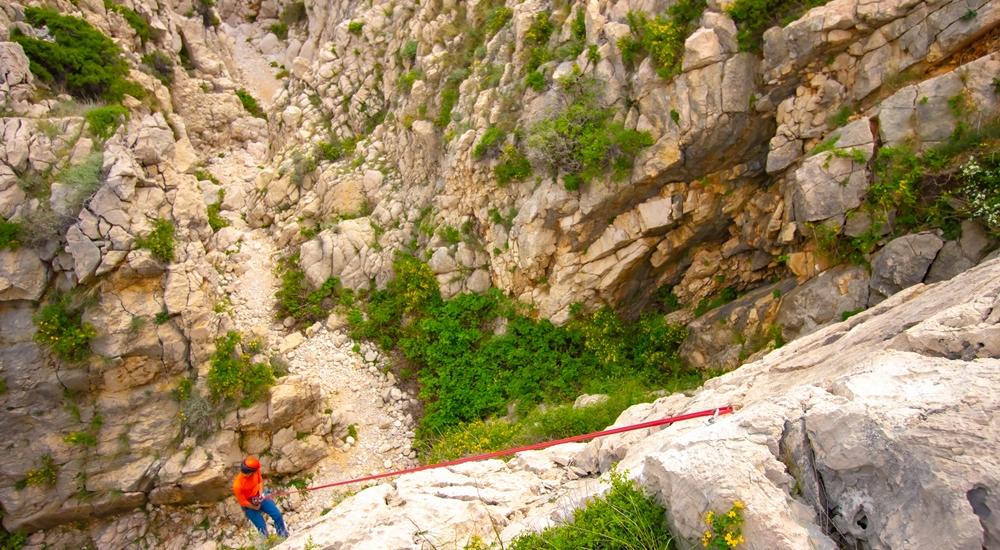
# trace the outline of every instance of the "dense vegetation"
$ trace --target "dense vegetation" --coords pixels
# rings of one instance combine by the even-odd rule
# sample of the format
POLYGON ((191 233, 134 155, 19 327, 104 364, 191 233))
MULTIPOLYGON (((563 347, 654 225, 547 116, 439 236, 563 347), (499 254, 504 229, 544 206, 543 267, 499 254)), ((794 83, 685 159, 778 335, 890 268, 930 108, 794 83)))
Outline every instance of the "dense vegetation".
POLYGON ((306 324, 324 320, 335 305, 349 306, 353 304, 353 292, 342 287, 338 278, 334 277, 328 279, 317 289, 310 289, 306 281, 305 274, 298 266, 299 262, 298 252, 278 263, 276 270, 281 282, 276 298, 277 314, 279 318, 291 317, 301 324, 306 324))
POLYGON ((111 137, 117 129, 128 117, 128 111, 121 105, 117 104, 107 105, 108 106, 98 107, 90 110, 84 115, 91 133, 96 137, 105 140, 111 137))
MULTIPOLYGON (((385 349, 396 349, 409 362, 409 374, 418 378, 426 407, 417 434, 426 443, 463 423, 474 422, 505 413, 512 402, 520 413, 527 414, 540 402, 555 404, 571 400, 580 393, 609 391, 633 383, 643 387, 662 386, 682 377, 683 369, 675 351, 687 333, 684 328, 666 324, 662 316, 648 316, 634 323, 625 323, 609 308, 587 315, 577 311, 573 320, 560 328, 546 320, 532 320, 521 307, 494 290, 485 294, 464 294, 445 301, 440 296, 437 281, 427 265, 410 256, 401 255, 394 262, 395 277, 384 290, 372 291, 365 304, 352 309, 348 316, 353 338, 372 340, 385 349)), ((635 393, 616 402, 623 408, 635 393)), ((580 421, 568 415, 562 421, 570 423, 580 421)))
POLYGON ((666 550, 675 548, 671 535, 665 522, 665 509, 621 473, 612 472, 610 480, 611 487, 604 496, 595 498, 584 507, 574 511, 572 521, 551 527, 543 531, 521 536, 513 540, 507 548, 511 550, 532 550, 541 549, 564 550, 590 549, 613 550, 666 550))
MULTIPOLYGON (((979 219, 992 233, 1000 235, 1000 160, 997 153, 1000 136, 1000 121, 995 120, 971 129, 959 118, 954 132, 948 141, 919 154, 907 145, 880 148, 871 162, 872 182, 862 206, 848 213, 848 217, 863 214, 871 220, 868 229, 854 237, 843 235, 837 229, 821 224, 810 224, 809 228, 822 253, 832 261, 866 264, 869 256, 880 244, 891 238, 916 231, 935 228, 942 230, 946 238, 957 238, 962 219, 979 219)), ((827 155, 851 157, 851 153, 830 147, 827 155)))
POLYGON ((207 384, 213 398, 217 400, 232 399, 245 407, 264 397, 275 380, 275 373, 270 364, 252 361, 253 354, 260 351, 261 343, 253 341, 244 343, 242 336, 237 332, 231 331, 215 340, 216 349, 211 358, 207 384))
POLYGON ((0 218, 0 250, 14 250, 20 246, 20 239, 24 232, 24 226, 19 222, 0 218))
POLYGON ((68 93, 82 99, 102 99, 114 102, 120 101, 126 94, 138 97, 146 95, 141 87, 127 79, 129 68, 119 47, 106 36, 82 19, 63 15, 49 9, 29 7, 24 11, 27 22, 37 28, 46 27, 54 40, 48 41, 28 36, 15 27, 11 33, 11 40, 20 44, 29 58, 31 71, 44 82, 64 87, 68 93))
POLYGON ((595 78, 582 75, 578 73, 564 79, 560 83, 565 95, 564 107, 553 116, 538 123, 529 129, 525 143, 529 156, 548 167, 554 176, 562 175, 564 186, 572 191, 596 177, 610 172, 614 180, 620 180, 627 176, 633 165, 635 157, 640 150, 653 144, 653 139, 648 133, 626 128, 623 124, 615 119, 613 111, 601 103, 601 82, 595 78))
POLYGON ((798 18, 811 8, 825 4, 829 0, 737 0, 728 7, 727 12, 737 25, 738 32, 737 39, 741 51, 761 51, 763 33, 769 28, 776 25, 784 25, 798 18))
POLYGON ((679 73, 684 50, 684 42, 697 26, 698 21, 707 6, 706 0, 681 0, 668 8, 666 14, 651 18, 643 12, 629 12, 627 16, 632 35, 621 38, 618 44, 624 61, 633 67, 641 57, 647 56, 651 58, 658 73, 663 79, 668 79, 679 73))
POLYGON ((78 362, 90 355, 90 342, 97 335, 96 330, 91 324, 82 321, 82 310, 70 295, 61 295, 55 297, 46 304, 34 315, 33 320, 37 330, 34 337, 36 342, 49 348, 59 359, 69 362, 78 362))

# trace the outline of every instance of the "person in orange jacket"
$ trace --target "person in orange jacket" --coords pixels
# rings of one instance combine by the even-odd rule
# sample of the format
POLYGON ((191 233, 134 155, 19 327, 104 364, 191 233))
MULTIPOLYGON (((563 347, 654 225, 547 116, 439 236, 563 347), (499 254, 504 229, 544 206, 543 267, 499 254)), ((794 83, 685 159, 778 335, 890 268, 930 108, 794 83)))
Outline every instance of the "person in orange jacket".
POLYGON ((272 518, 278 537, 287 537, 288 533, 280 510, 264 491, 260 463, 258 459, 252 456, 247 456, 240 466, 240 472, 233 480, 232 489, 235 496, 246 516, 254 526, 263 536, 267 536, 267 524, 263 514, 268 514, 272 518))

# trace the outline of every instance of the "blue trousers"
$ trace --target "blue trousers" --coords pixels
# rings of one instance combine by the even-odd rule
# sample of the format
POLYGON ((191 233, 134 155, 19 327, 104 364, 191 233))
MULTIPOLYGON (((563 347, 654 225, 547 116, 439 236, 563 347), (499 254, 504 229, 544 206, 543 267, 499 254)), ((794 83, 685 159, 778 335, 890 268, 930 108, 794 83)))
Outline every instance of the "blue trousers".
POLYGON ((288 534, 281 512, 272 500, 267 499, 262 501, 259 511, 251 508, 243 507, 245 515, 262 535, 267 536, 267 524, 263 514, 269 515, 272 519, 278 536, 287 538, 288 534))

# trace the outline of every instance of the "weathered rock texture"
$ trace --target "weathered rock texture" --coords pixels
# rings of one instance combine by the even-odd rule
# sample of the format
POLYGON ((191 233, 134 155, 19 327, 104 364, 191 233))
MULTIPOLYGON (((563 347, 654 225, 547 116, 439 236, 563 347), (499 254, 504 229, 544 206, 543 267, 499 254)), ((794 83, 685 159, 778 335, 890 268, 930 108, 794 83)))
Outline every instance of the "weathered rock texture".
POLYGON ((804 337, 734 372, 712 380, 692 396, 674 395, 628 409, 617 419, 616 427, 730 404, 738 409, 710 423, 701 420, 526 453, 509 462, 491 461, 420 473, 360 491, 278 548, 303 548, 309 540, 318 548, 459 548, 472 537, 508 540, 525 529, 539 529, 565 519, 603 486, 580 474, 602 474, 615 467, 631 476, 667 508, 667 521, 682 545, 697 541, 704 528, 702 517, 707 510, 727 510, 735 499, 746 503, 744 532, 748 549, 867 548, 993 548, 1000 540, 1000 520, 989 511, 1000 505, 995 494, 1000 471, 994 452, 1000 433, 997 417, 1000 401, 992 389, 1000 380, 1000 260, 993 260, 942 284, 913 286, 865 312, 804 337))

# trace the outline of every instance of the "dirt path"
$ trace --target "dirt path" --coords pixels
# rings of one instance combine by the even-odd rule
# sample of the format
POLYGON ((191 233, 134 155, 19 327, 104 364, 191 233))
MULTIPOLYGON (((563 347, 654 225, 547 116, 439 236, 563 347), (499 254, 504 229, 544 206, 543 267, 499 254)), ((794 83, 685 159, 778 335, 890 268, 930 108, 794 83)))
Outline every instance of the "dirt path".
MULTIPOLYGON (((265 339, 267 348, 275 352, 303 335, 304 341, 284 353, 291 374, 304 376, 318 382, 323 400, 345 434, 351 425, 357 439, 344 437, 317 466, 297 476, 316 484, 416 465, 415 454, 412 450, 414 420, 405 411, 412 403, 397 387, 393 376, 386 373, 384 357, 371 345, 353 341, 336 317, 302 331, 288 330, 275 315, 275 297, 280 284, 274 268, 283 251, 277 250, 267 229, 251 229, 235 216, 230 216, 232 226, 243 232, 238 252, 227 256, 230 281, 228 285, 232 317, 238 330, 247 334, 253 333, 265 339)), ((236 151, 221 158, 214 159, 209 169, 230 191, 249 196, 256 177, 256 162, 245 151, 236 151)), ((285 505, 290 526, 313 519, 339 499, 336 491, 320 491, 291 497, 285 505)), ((346 487, 338 493, 355 490, 359 487, 346 487)))

